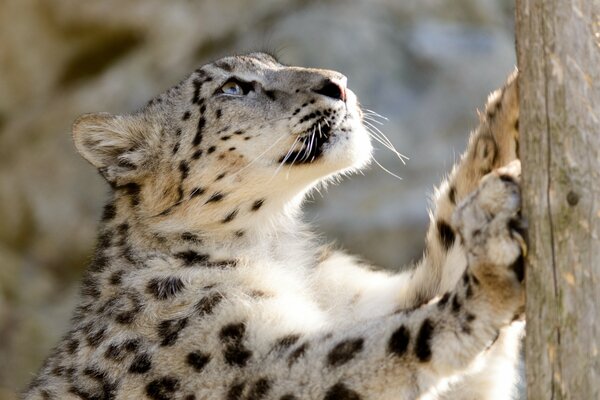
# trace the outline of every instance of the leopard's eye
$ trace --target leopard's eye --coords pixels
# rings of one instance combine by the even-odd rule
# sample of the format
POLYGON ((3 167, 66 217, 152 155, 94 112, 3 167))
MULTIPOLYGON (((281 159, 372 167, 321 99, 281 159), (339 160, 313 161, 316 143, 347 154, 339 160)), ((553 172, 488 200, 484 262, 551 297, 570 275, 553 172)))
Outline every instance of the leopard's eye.
POLYGON ((233 81, 229 81, 224 84, 220 89, 222 93, 230 95, 243 95, 244 93, 243 89, 242 88, 238 83, 233 81))

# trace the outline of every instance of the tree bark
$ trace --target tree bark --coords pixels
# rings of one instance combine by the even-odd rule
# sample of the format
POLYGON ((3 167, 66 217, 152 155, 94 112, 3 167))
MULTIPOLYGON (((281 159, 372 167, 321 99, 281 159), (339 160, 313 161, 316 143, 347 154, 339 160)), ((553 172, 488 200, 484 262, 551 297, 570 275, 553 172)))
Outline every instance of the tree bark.
POLYGON ((529 223, 527 270, 527 323, 526 350, 527 391, 529 400, 562 399, 600 399, 600 113, 600 0, 517 0, 517 56, 520 73, 519 84, 520 108, 520 153, 523 171, 523 212, 529 223))

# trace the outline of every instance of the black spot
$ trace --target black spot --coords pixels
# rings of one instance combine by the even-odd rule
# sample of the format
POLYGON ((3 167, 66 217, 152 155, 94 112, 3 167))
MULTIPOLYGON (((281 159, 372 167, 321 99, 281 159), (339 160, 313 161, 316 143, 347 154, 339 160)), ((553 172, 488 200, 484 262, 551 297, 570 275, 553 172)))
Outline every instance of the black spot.
POLYGON ((105 249, 111 246, 112 242, 112 232, 110 231, 104 231, 99 234, 97 238, 97 248, 100 249, 105 249))
POLYGON ((181 179, 184 180, 188 177, 189 171, 189 166, 186 161, 181 161, 179 165, 179 170, 181 173, 181 179))
MULTIPOLYGON (((517 131, 519 131, 519 118, 517 118, 514 123, 514 129, 517 131)), ((517 153, 518 155, 518 150, 517 153)), ((517 143, 518 145, 518 142, 517 143)))
POLYGON ((178 141, 174 146, 172 150, 172 154, 175 155, 178 151, 180 147, 180 143, 178 141))
POLYGON ((305 354, 307 349, 308 349, 308 342, 305 342, 299 346, 293 351, 289 354, 288 359, 288 365, 290 366, 294 363, 301 357, 305 354))
POLYGON ((233 70, 233 66, 230 62, 222 60, 215 62, 214 65, 222 69, 227 72, 231 72, 233 70))
POLYGON ((53 375, 59 377, 65 375, 66 369, 66 367, 61 365, 56 365, 58 366, 53 367, 51 372, 52 374, 53 375))
POLYGON ((270 90, 265 90, 264 93, 270 100, 275 101, 276 99, 275 92, 270 90))
POLYGON ((222 142, 223 141, 226 141, 230 139, 232 137, 230 136, 225 136, 221 137, 222 142))
POLYGON ((151 279, 147 285, 147 291, 155 296, 154 297, 160 300, 164 300, 170 298, 174 296, 182 290, 185 286, 181 279, 177 277, 167 277, 165 278, 155 278, 151 279))
POLYGON ((503 181, 509 183, 517 184, 515 180, 511 175, 506 174, 502 174, 498 177, 503 181))
POLYGON ((190 242, 197 244, 203 243, 202 242, 202 241, 197 235, 190 232, 185 232, 181 234, 181 239, 185 241, 190 242))
POLYGON ((106 222, 113 219, 116 215, 116 208, 115 206, 112 202, 105 205, 103 210, 102 217, 102 221, 106 222))
POLYGON ((149 354, 145 353, 137 354, 130 366, 128 372, 138 374, 143 374, 148 372, 152 368, 151 358, 149 354))
POLYGON ((194 308, 197 313, 200 317, 211 314, 216 306, 222 301, 224 297, 221 293, 216 292, 208 295, 199 300, 196 304, 194 308))
POLYGON ((299 339, 301 335, 295 334, 291 334, 283 337, 277 340, 275 344, 274 348, 278 350, 284 350, 290 347, 296 343, 299 339))
POLYGON ((250 358, 252 354, 243 344, 239 343, 235 343, 227 346, 223 352, 224 359, 229 365, 241 367, 245 366, 250 358))
POLYGON ((470 325, 469 324, 465 322, 461 322, 461 329, 463 333, 469 335, 472 333, 472 329, 470 325))
POLYGON ((233 132, 235 135, 240 135, 244 134, 244 131, 242 130, 237 130, 233 132))
POLYGON ((219 334, 221 341, 226 342, 233 341, 241 341, 245 333, 245 323, 234 323, 223 326, 219 334))
POLYGON ((213 153, 216 149, 216 147, 214 146, 212 146, 208 148, 207 153, 209 154, 213 153))
POLYGON ((200 253, 190 250, 186 251, 180 252, 174 255, 177 259, 183 260, 186 265, 191 265, 205 262, 209 260, 209 255, 200 253))
POLYGON ((339 343, 331 350, 327 356, 327 362, 329 366, 337 367, 346 363, 353 359, 363 348, 364 344, 364 338, 355 338, 343 341, 339 343))
MULTIPOLYGON (((81 294, 87 297, 98 298, 101 293, 98 280, 95 275, 88 272, 84 277, 82 281, 81 290, 81 294)), ((93 264, 96 266, 99 264, 93 264)))
POLYGON ((196 352, 191 352, 187 354, 186 360, 187 364, 193 367, 196 372, 201 372, 211 359, 211 356, 200 351, 194 351, 196 352))
POLYGON ((194 87, 194 91, 192 99, 192 103, 197 104, 201 103, 200 102, 200 93, 202 86, 203 82, 198 79, 196 79, 192 82, 194 87))
MULTIPOLYGON (((176 202, 175 200, 175 204, 177 204, 182 200, 184 193, 183 187, 181 182, 177 188, 177 192, 178 196, 176 202)), ((169 210, 173 207, 171 207, 167 210, 169 210)))
POLYGON ((139 205, 141 188, 139 184, 132 182, 130 182, 123 185, 117 186, 115 190, 123 191, 126 195, 130 197, 130 202, 131 206, 135 207, 135 206, 139 205))
POLYGON ((150 382, 146 387, 146 392, 147 396, 154 400, 170 400, 174 399, 174 395, 179 389, 179 380, 175 378, 171 377, 161 377, 163 378, 156 379, 150 382))
POLYGON ((279 400, 297 400, 297 398, 292 394, 286 394, 282 396, 281 396, 279 400))
POLYGON ((203 131, 206 121, 204 117, 200 117, 198 123, 196 133, 192 142, 193 146, 197 146, 201 143, 202 139, 203 131))
POLYGON ((446 250, 450 249, 454 243, 455 239, 455 234, 452 228, 445 222, 441 220, 437 222, 437 229, 439 234, 440 240, 442 244, 446 250))
POLYGON ((130 353, 137 351, 139 344, 139 339, 129 339, 124 342, 117 344, 111 344, 107 349, 104 354, 105 357, 116 361, 121 361, 130 353))
POLYGON ((230 151, 235 151, 236 149, 236 147, 231 147, 227 150, 229 151, 232 152, 230 151))
POLYGON ((431 340, 433 335, 434 327, 433 323, 429 319, 425 319, 422 324, 417 335, 416 341, 415 352, 416 357, 422 362, 430 361, 432 356, 431 344, 431 340))
POLYGON ((196 187, 198 188, 193 189, 190 195, 191 198, 193 198, 201 195, 205 193, 205 189, 200 187, 196 187))
POLYGON ((569 191, 566 197, 567 203, 571 206, 573 207, 577 205, 579 201, 580 197, 578 194, 573 191, 569 191))
POLYGON ((206 202, 206 203, 217 202, 221 201, 225 196, 223 193, 219 192, 216 192, 212 194, 206 202))
POLYGON ((119 237, 121 242, 118 244, 123 245, 129 232, 129 224, 126 222, 120 224, 116 227, 116 231, 119 237))
POLYGON ((189 119, 191 115, 192 114, 188 111, 184 112, 184 113, 182 117, 182 120, 185 121, 189 119))
POLYGON ((104 326, 86 335, 86 340, 89 346, 94 348, 99 346, 105 338, 107 328, 104 326))
POLYGON ((452 185, 449 189, 448 194, 449 201, 454 205, 456 204, 456 188, 453 186, 452 185))
POLYGON ((388 345, 388 352, 389 352, 396 356, 401 356, 405 354, 409 344, 410 340, 410 332, 405 326, 401 325, 399 328, 394 331, 389 340, 388 345))
POLYGON ((76 353, 79 347, 79 340, 75 339, 76 338, 71 338, 67 343, 66 348, 68 353, 72 355, 76 353))
POLYGON ((256 211, 260 209, 264 203, 265 200, 263 199, 259 199, 254 202, 251 208, 252 211, 256 211))
POLYGON ((216 119, 220 119, 222 115, 222 111, 221 109, 217 109, 215 113, 215 115, 216 119))
POLYGON ((462 279, 463 285, 468 285, 470 280, 468 271, 465 271, 462 276, 462 279))
POLYGON ((515 261, 510 267, 510 268, 515 274, 518 280, 518 281, 522 283, 525 277, 524 257, 521 253, 518 258, 515 261))
POLYGON ((224 172, 220 174, 215 178, 215 181, 218 181, 222 179, 226 176, 226 174, 228 173, 224 172))
POLYGON ((245 382, 240 382, 242 383, 234 383, 229 389, 226 395, 226 400, 240 400, 242 399, 242 395, 245 387, 245 382))
POLYGON ((158 330, 158 334, 161 339, 161 346, 170 346, 174 344, 178 338, 180 331, 186 327, 188 322, 188 318, 183 318, 181 319, 174 319, 162 321, 159 325, 158 330))
POLYGON ((221 222, 223 223, 227 223, 232 221, 237 216, 238 212, 238 210, 236 209, 229 213, 221 222))
POLYGON ((195 160, 197 160, 202 156, 203 152, 200 148, 199 150, 197 150, 192 154, 192 158, 195 160))
POLYGON ((243 237, 245 235, 245 231, 241 230, 239 230, 235 232, 235 236, 239 238, 243 237))
POLYGON ((244 323, 237 323, 233 324, 228 324, 221 329, 219 336, 225 347, 223 354, 225 360, 229 365, 242 367, 246 365, 252 354, 243 344, 243 340, 245 333, 245 327, 244 323))
POLYGON ((471 298, 473 295, 473 290, 471 285, 469 282, 466 287, 465 296, 467 299, 471 298))
POLYGON ((361 400, 361 396, 356 392, 348 388, 345 384, 341 383, 337 383, 330 388, 326 393, 323 400, 361 400))
POLYGON ((452 302, 452 312, 456 314, 458 314, 462 306, 458 298, 458 295, 455 294, 453 297, 452 302))
POLYGON ((249 400, 258 400, 262 399, 267 395, 271 388, 271 382, 265 378, 261 378, 254 383, 251 387, 246 397, 249 400))

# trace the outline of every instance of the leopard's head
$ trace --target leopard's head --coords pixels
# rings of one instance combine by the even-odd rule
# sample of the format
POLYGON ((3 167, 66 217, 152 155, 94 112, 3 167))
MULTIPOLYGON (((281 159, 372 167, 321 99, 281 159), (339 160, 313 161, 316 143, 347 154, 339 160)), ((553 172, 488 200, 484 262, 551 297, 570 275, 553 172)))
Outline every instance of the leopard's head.
POLYGON ((120 208, 127 206, 139 221, 148 221, 161 230, 171 231, 214 228, 227 226, 236 229, 236 223, 267 210, 285 210, 291 204, 297 204, 306 191, 327 178, 363 167, 370 160, 371 146, 355 94, 346 87, 346 76, 333 71, 283 65, 268 54, 254 53, 249 55, 226 57, 201 67, 180 83, 154 99, 140 111, 129 115, 87 114, 76 120, 73 130, 76 147, 83 156, 96 167, 116 191, 120 208))

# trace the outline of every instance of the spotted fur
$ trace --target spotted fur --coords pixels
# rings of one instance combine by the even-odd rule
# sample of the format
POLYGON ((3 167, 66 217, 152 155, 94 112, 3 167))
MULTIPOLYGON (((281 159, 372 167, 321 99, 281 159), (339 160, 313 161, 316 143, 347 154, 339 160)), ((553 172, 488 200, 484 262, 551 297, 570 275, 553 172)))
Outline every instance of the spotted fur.
POLYGON ((73 128, 75 146, 109 183, 114 192, 103 212, 96 253, 82 283, 81 298, 68 332, 47 360, 25 394, 26 399, 215 399, 346 400, 381 399, 509 399, 514 375, 520 327, 510 323, 523 307, 522 225, 519 212, 519 162, 497 170, 517 157, 516 76, 490 98, 479 127, 472 135, 466 152, 437 192, 424 258, 412 269, 400 274, 378 272, 344 253, 320 246, 297 217, 302 199, 318 182, 360 169, 369 163, 371 148, 355 95, 346 86, 346 78, 338 72, 285 66, 266 54, 257 53, 244 56, 228 57, 202 67, 137 112, 125 115, 92 114, 79 117, 73 128))

